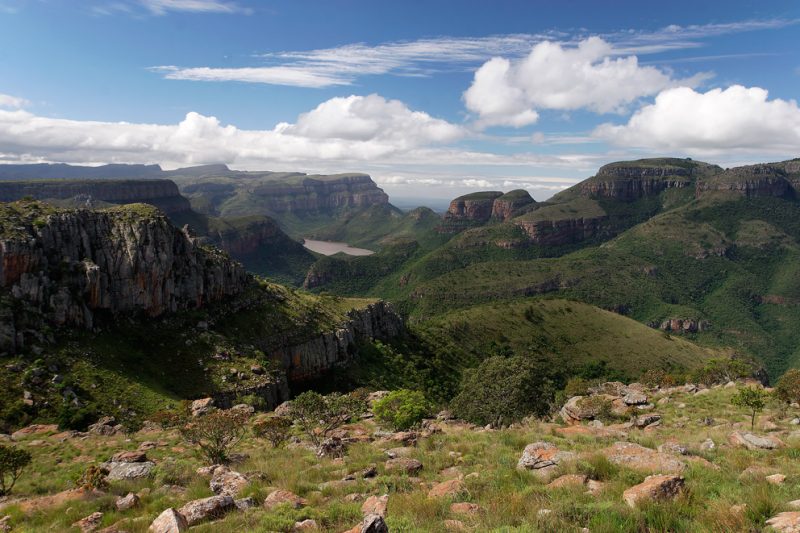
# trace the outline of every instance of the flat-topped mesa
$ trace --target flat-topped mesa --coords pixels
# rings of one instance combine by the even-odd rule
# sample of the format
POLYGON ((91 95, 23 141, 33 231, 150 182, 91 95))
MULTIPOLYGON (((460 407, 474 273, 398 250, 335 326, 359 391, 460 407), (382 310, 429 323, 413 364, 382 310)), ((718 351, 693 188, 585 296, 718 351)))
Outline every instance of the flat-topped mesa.
POLYGON ((168 215, 172 215, 189 211, 191 207, 189 201, 181 195, 176 184, 170 180, 158 179, 133 179, 127 180, 117 179, 109 180, 93 179, 91 180, 50 180, 8 181, 0 182, 0 201, 7 202, 19 200, 26 197, 43 200, 61 200, 78 199, 88 202, 97 201, 115 204, 146 203, 157 207, 168 215))
POLYGON ((486 191, 468 194, 452 200, 444 217, 445 222, 456 223, 462 222, 482 224, 487 222, 491 219, 495 200, 505 194, 498 191, 486 191))
MULTIPOLYGON (((143 314, 154 316, 183 309, 198 308, 240 293, 249 286, 250 278, 241 265, 215 249, 199 246, 194 239, 172 226, 166 217, 153 207, 145 204, 132 204, 101 211, 57 209, 35 201, 0 204, 0 290, 46 320, 56 325, 93 328, 96 312, 104 311, 115 314, 143 314)), ((2 317, 0 321, 0 351, 13 350, 21 345, 19 317, 2 317)))
POLYGON ((613 229, 608 224, 608 216, 596 200, 583 197, 579 197, 574 200, 560 204, 544 205, 535 210, 513 219, 513 223, 525 231, 532 244, 550 246, 564 245, 583 241, 604 234, 610 235, 613 229))
POLYGON ((610 198, 623 201, 633 201, 646 196, 656 195, 667 189, 691 187, 698 177, 723 171, 720 167, 690 160, 669 158, 660 158, 610 163, 600 168, 595 176, 584 181, 577 186, 582 196, 610 198))
POLYGON ((751 165, 728 169, 717 175, 698 181, 696 188, 696 196, 699 197, 708 192, 733 192, 748 198, 759 197, 781 197, 794 196, 800 183, 800 161, 794 160, 780 163, 771 163, 751 165))
POLYGON ((276 214, 317 212, 345 208, 358 208, 389 204, 388 195, 366 174, 339 174, 341 175, 321 176, 310 175, 302 178, 299 183, 277 181, 260 184, 253 189, 253 193, 259 197, 268 211, 276 214))
POLYGON ((492 211, 491 218, 500 221, 507 221, 521 214, 526 210, 536 205, 535 201, 527 191, 522 189, 518 189, 509 192, 495 199, 492 206, 492 211))

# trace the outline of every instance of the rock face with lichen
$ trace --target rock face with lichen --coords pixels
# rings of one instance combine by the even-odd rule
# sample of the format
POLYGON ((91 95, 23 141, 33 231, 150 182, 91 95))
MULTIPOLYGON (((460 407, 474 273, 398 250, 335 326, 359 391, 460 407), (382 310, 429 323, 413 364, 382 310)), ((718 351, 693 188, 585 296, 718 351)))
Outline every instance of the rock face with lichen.
MULTIPOLYGON (((201 247, 187 234, 173 227, 158 210, 148 205, 134 204, 103 211, 54 209, 36 202, 21 202, 3 205, 0 214, 0 289, 10 298, 54 324, 92 329, 97 312, 120 313, 140 313, 153 317, 183 309, 197 308, 241 293, 251 279, 241 266, 216 249, 201 247)), ((2 350, 12 350, 24 340, 2 335, 2 350)), ((5 317, 4 331, 14 331, 14 325, 5 317)))

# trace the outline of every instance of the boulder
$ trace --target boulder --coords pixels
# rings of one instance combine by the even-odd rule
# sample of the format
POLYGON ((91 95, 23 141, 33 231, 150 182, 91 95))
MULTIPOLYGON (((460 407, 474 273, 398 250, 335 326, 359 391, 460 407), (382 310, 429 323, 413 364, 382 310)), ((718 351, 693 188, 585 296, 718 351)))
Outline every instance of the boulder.
POLYGON ((269 510, 281 505, 289 505, 291 508, 298 509, 303 507, 308 504, 306 500, 287 490, 275 490, 267 496, 263 504, 264 507, 269 510))
POLYGON ((596 409, 592 406, 588 405, 584 402, 585 396, 574 396, 565 403, 560 412, 561 417, 567 424, 575 424, 580 422, 583 420, 588 420, 594 418, 597 414, 596 409))
POLYGON ((131 463, 136 463, 147 462, 147 456, 145 452, 136 450, 138 451, 125 451, 119 452, 113 455, 110 462, 131 463))
POLYGON ((236 508, 233 498, 229 496, 214 496, 190 501, 177 511, 185 517, 187 522, 190 527, 195 525, 204 521, 219 519, 232 510, 236 508))
POLYGON ((417 450, 412 447, 398 447, 389 449, 384 452, 388 457, 392 459, 400 457, 409 457, 417 450))
POLYGON ((31 435, 39 435, 49 433, 58 433, 58 425, 54 424, 34 424, 16 431, 11 434, 11 439, 16 441, 27 437, 31 435))
POLYGON ((631 507, 635 507, 638 503, 649 500, 665 500, 672 499, 682 492, 685 483, 683 476, 671 475, 655 475, 647 477, 643 483, 634 486, 624 491, 623 496, 624 501, 631 507))
POLYGON ((640 392, 633 391, 629 391, 622 399, 624 404, 630 406, 646 405, 648 402, 647 396, 640 392))
POLYGON ((661 453, 634 443, 624 442, 616 442, 612 446, 601 451, 607 458, 611 462, 623 466, 643 471, 665 473, 679 473, 686 469, 686 464, 669 454, 661 453))
POLYGON ((783 484, 786 478, 786 476, 782 474, 774 474, 765 477, 766 481, 770 483, 775 485, 779 485, 783 484))
POLYGON ((536 442, 526 446, 517 464, 517 468, 521 470, 531 470, 539 477, 544 478, 549 477, 557 468, 562 461, 569 460, 575 457, 575 453, 561 451, 555 445, 545 442, 536 442))
POLYGON ((293 532, 310 531, 320 529, 316 521, 312 519, 304 519, 306 520, 295 522, 292 530, 293 532))
POLYGON ((658 446, 657 450, 661 453, 671 454, 676 455, 689 455, 689 451, 687 446, 679 443, 674 439, 670 439, 658 446))
POLYGON ((233 502, 238 510, 243 511, 254 508, 259 507, 259 505, 256 499, 252 497, 247 497, 245 498, 237 499, 233 502))
POLYGON ((376 514, 371 514, 364 518, 361 525, 361 533, 388 533, 389 531, 384 519, 384 518, 376 514))
POLYGON ((212 397, 208 397, 192 401, 190 408, 191 416, 196 417, 204 415, 210 412, 214 409, 214 401, 212 397))
POLYGON ((429 490, 428 495, 429 498, 437 498, 448 497, 453 498, 457 496, 465 490, 464 482, 459 478, 455 478, 436 484, 429 490))
POLYGON ((642 415, 635 418, 633 422, 634 426, 641 429, 661 421, 662 417, 661 415, 653 413, 649 413, 651 414, 642 415))
POLYGON ((185 517, 173 508, 168 508, 159 515, 151 524, 148 530, 153 533, 178 533, 186 531, 190 528, 185 517))
POLYGON ((115 506, 118 511, 123 512, 136 507, 139 505, 140 501, 139 497, 133 493, 128 493, 126 496, 117 498, 115 506))
POLYGON ((323 440, 318 447, 316 453, 318 458, 326 457, 339 458, 344 456, 347 449, 347 445, 341 438, 335 437, 331 437, 323 440))
POLYGON ((76 527, 80 529, 82 533, 86 533, 96 531, 99 527, 101 523, 104 516, 102 512, 95 512, 73 523, 71 527, 76 527))
POLYGON ((112 481, 125 480, 145 478, 150 476, 155 466, 155 463, 147 461, 134 463, 124 462, 112 462, 104 463, 100 466, 108 470, 107 480, 112 481))
POLYGON ((211 491, 218 495, 225 495, 235 497, 248 485, 249 481, 245 476, 238 472, 232 471, 224 467, 215 469, 209 484, 211 491))
POLYGON ((458 520, 450 519, 445 519, 442 523, 446 532, 465 532, 470 530, 462 521, 458 520))
POLYGON ((121 426, 117 424, 115 418, 107 416, 101 418, 95 423, 88 427, 88 433, 106 436, 110 436, 115 434, 121 430, 121 426))
POLYGON ((729 435, 728 440, 730 444, 736 447, 742 447, 751 450, 772 450, 786 446, 781 440, 773 436, 759 436, 748 432, 740 431, 735 431, 729 435))
POLYGON ((385 470, 388 472, 397 472, 404 473, 408 475, 415 475, 423 468, 423 464, 419 461, 411 458, 399 457, 400 458, 390 459, 385 462, 385 470))
POLYGON ((772 527, 776 531, 782 533, 800 533, 800 512, 793 511, 789 512, 784 512, 780 513, 766 521, 766 524, 772 527))
POLYGON ((384 517, 386 517, 388 505, 389 495, 386 494, 382 496, 369 496, 364 502, 361 507, 362 515, 366 516, 374 514, 384 517))

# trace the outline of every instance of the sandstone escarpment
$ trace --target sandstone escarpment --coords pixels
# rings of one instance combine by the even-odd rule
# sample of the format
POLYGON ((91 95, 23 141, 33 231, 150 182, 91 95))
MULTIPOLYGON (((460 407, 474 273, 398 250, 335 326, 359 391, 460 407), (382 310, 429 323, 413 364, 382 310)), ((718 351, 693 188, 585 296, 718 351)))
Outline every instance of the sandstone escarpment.
POLYGON ((487 191, 465 195, 452 200, 447 211, 444 215, 443 222, 438 230, 442 233, 456 233, 466 228, 485 224, 491 220, 493 213, 495 199, 503 197, 503 193, 498 191, 487 191))
POLYGON ((536 203, 527 191, 523 190, 515 190, 507 193, 502 196, 495 199, 492 206, 492 211, 491 218, 500 221, 507 221, 522 213, 526 209, 532 207, 536 203))
POLYGON ((699 197, 708 192, 721 191, 733 192, 748 198, 757 197, 785 197, 793 195, 795 191, 785 168, 780 164, 760 164, 733 168, 719 175, 706 180, 698 181, 696 188, 696 196, 699 197))
POLYGON ((627 162, 613 163, 601 167, 595 176, 579 184, 580 194, 584 196, 615 199, 622 201, 634 201, 647 196, 656 195, 667 189, 691 187, 698 175, 716 172, 717 168, 703 163, 697 163, 685 160, 667 159, 663 160, 644 160, 627 162))
POLYGON ((15 201, 27 197, 44 200, 51 199, 60 199, 64 200, 77 198, 84 202, 90 203, 96 201, 118 204, 145 203, 156 206, 168 215, 172 215, 190 211, 190 202, 181 195, 176 184, 170 180, 156 179, 142 179, 140 180, 84 180, 12 181, 0 182, 0 201, 5 202, 15 201))
POLYGON ((388 195, 376 185, 368 174, 349 174, 336 176, 309 176, 302 179, 299 183, 281 182, 264 183, 255 187, 253 193, 268 211, 275 214, 316 212, 347 208, 360 208, 388 204, 388 195))
POLYGON ((579 242, 589 239, 598 235, 604 230, 604 223, 607 217, 590 217, 586 218, 562 219, 558 220, 547 219, 532 221, 520 220, 514 222, 527 233, 532 244, 554 246, 579 242))
POLYGON ((290 382, 304 380, 318 377, 334 367, 345 365, 353 361, 358 343, 378 340, 387 341, 401 334, 404 328, 402 319, 388 302, 380 301, 359 309, 353 309, 348 314, 348 320, 333 330, 322 334, 306 342, 297 345, 280 348, 272 351, 272 357, 281 361, 290 382))
MULTIPOLYGON (((184 309, 201 307, 210 302, 220 301, 243 291, 248 284, 249 277, 241 266, 216 250, 199 246, 194 239, 172 226, 168 220, 154 208, 143 204, 135 204, 103 211, 77 210, 57 210, 32 201, 3 205, 0 220, 0 288, 7 296, 56 325, 93 328, 96 313, 141 313, 152 316, 184 309)), ((12 350, 25 340, 15 337, 13 345, 0 347, 4 350, 12 350)), ((16 323, 6 324, 6 331, 18 330, 16 323)))

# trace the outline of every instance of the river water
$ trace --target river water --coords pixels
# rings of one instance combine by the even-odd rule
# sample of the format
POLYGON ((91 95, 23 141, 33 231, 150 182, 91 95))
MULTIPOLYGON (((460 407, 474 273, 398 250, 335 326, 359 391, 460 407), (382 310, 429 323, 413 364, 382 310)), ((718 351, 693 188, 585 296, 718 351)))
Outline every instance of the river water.
POLYGON ((333 255, 340 252, 348 255, 357 256, 365 256, 374 254, 374 252, 366 249, 351 247, 347 243, 327 241, 322 241, 306 239, 303 245, 309 250, 328 256, 333 255))

